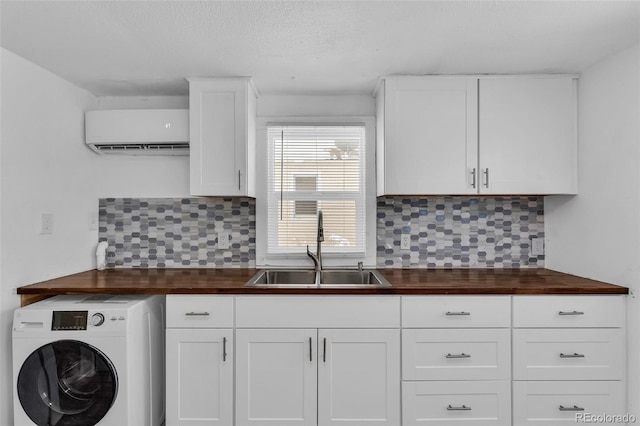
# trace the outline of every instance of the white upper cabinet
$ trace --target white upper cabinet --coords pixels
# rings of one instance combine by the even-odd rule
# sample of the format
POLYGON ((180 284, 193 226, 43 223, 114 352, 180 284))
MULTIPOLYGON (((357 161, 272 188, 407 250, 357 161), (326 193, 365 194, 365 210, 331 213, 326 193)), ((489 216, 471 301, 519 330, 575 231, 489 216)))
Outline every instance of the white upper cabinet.
POLYGON ((477 78, 417 77, 391 77, 382 81, 377 94, 377 131, 378 195, 391 194, 458 194, 475 193, 472 173, 477 161, 477 78))
POLYGON ((189 79, 190 97, 190 194, 202 196, 255 196, 255 122, 257 93, 249 78, 242 77, 216 78, 189 79))
POLYGON ((466 77, 395 76, 382 79, 376 93, 377 125, 377 195, 426 194, 576 194, 577 164, 576 101, 576 79, 570 76, 506 77, 466 77))
POLYGON ((482 176, 481 193, 498 194, 571 194, 577 191, 577 173, 576 80, 571 77, 483 78, 479 82, 479 165, 482 176))

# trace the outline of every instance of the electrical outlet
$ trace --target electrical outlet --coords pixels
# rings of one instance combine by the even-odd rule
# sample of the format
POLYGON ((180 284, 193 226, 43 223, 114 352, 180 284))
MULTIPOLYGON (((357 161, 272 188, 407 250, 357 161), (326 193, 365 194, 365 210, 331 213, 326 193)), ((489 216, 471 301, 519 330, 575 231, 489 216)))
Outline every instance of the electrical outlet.
POLYGON ((96 212, 89 212, 88 215, 88 229, 91 230, 97 230, 98 228, 99 218, 97 210, 96 212))
POLYGON ((533 256, 537 256, 544 255, 544 239, 540 238, 531 238, 531 255, 533 256))
POLYGON ((218 249, 229 249, 230 244, 230 240, 229 233, 224 232, 220 232, 219 234, 218 232, 218 249))
POLYGON ((409 250, 410 248, 410 234, 402 234, 401 237, 401 241, 400 246, 401 250, 409 250))
POLYGON ((54 217, 53 214, 49 213, 43 213, 41 214, 40 227, 40 234, 52 234, 53 232, 53 221, 54 217))

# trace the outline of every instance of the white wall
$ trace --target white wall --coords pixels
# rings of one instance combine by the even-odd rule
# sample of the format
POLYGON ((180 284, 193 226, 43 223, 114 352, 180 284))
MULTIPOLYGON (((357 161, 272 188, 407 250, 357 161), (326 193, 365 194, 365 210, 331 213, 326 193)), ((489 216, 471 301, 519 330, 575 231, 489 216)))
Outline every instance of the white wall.
POLYGON ((98 230, 90 228, 90 216, 97 214, 99 197, 168 197, 188 195, 188 157, 149 157, 99 156, 84 145, 84 114, 86 110, 112 108, 185 107, 185 98, 98 98, 5 49, 0 49, 1 124, 0 197, 0 349, 0 425, 12 424, 12 408, 11 325, 13 310, 20 305, 16 287, 94 268, 98 230), (54 217, 54 232, 50 235, 39 235, 40 213, 52 213, 54 217))
MULTIPOLYGON (((4 311, 2 283, 2 272, 3 268, 2 259, 2 200, 2 176, 1 172, 2 156, 2 139, 1 130, 3 127, 3 110, 2 106, 3 102, 0 101, 0 345, 7 348, 5 335, 7 328, 5 321, 6 316, 3 313, 4 311)), ((4 352, 0 349, 0 383, 8 381, 7 374, 10 361, 9 353, 8 349, 4 349, 4 352)), ((7 400, 7 392, 0 389, 0 423, 9 419, 8 408, 9 402, 2 403, 7 400)), ((0 96, 2 92, 2 74, 3 76, 2 65, 4 56, 0 50, 0 96)))
POLYGON ((2 228, 0 286, 0 345, 2 349, 0 369, 0 402, 2 409, 0 424, 11 424, 12 409, 11 326, 13 310, 20 304, 15 287, 46 279, 89 269, 93 266, 91 251, 96 241, 97 231, 89 229, 89 213, 95 209, 95 190, 91 182, 93 159, 91 152, 83 148, 83 111, 95 105, 95 97, 2 48, 0 52, 2 69, 1 81, 2 125, 1 134, 2 156, 0 166, 0 193, 2 197, 0 220, 2 228), (53 231, 52 235, 40 235, 39 224, 40 213, 54 214, 53 231))
POLYGON ((325 116, 329 117, 350 116, 375 116, 375 103, 372 96, 360 95, 263 95, 258 98, 257 105, 257 117, 296 117, 325 116))
POLYGON ((640 64, 639 45, 594 64, 580 76, 578 92, 579 174, 578 180, 579 195, 572 197, 546 197, 545 203, 546 268, 629 287, 634 295, 627 298, 629 411, 638 417, 640 413, 640 299, 636 298, 640 293, 640 64))

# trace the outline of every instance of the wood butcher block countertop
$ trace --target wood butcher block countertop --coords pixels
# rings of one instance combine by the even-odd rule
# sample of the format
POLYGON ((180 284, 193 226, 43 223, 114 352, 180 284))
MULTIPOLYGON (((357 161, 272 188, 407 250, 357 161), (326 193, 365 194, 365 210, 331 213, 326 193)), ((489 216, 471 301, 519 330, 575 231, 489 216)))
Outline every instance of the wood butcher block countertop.
POLYGON ((259 270, 246 268, 242 269, 220 268, 182 269, 109 269, 102 271, 92 270, 21 287, 16 292, 22 296, 23 304, 53 295, 64 294, 276 294, 395 294, 402 295, 493 294, 532 295, 541 294, 628 294, 628 288, 544 269, 380 269, 381 274, 391 283, 391 287, 367 288, 270 288, 247 287, 243 285, 259 270))

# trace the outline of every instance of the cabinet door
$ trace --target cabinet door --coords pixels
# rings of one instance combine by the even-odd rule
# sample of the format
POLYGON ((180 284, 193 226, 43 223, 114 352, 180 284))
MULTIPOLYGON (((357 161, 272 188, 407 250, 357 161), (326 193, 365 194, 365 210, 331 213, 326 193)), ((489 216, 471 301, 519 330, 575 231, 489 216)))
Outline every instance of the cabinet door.
POLYGON ((166 425, 231 425, 233 421, 233 335, 232 329, 167 329, 166 334, 166 425))
POLYGON ((275 426, 298 425, 316 425, 317 413, 317 354, 316 347, 317 329, 236 329, 236 336, 236 392, 236 425, 266 425, 275 426))
POLYGON ((477 193, 477 177, 477 78, 398 77, 386 79, 384 86, 384 152, 377 155, 384 155, 384 187, 380 191, 386 194, 454 194, 477 193))
POLYGON ((222 78, 218 79, 190 79, 190 186, 192 195, 241 196, 252 196, 253 186, 248 175, 251 170, 248 166, 253 155, 253 147, 255 143, 255 96, 248 79, 240 78, 222 78))
POLYGON ((400 341, 399 330, 365 329, 320 329, 319 333, 318 382, 318 426, 338 424, 381 425, 397 426, 400 422, 400 341))
POLYGON ((480 192, 494 194, 532 194, 577 193, 577 133, 576 80, 569 77, 555 77, 525 78, 515 77, 511 78, 481 78, 479 88, 479 164, 481 175, 480 192))

